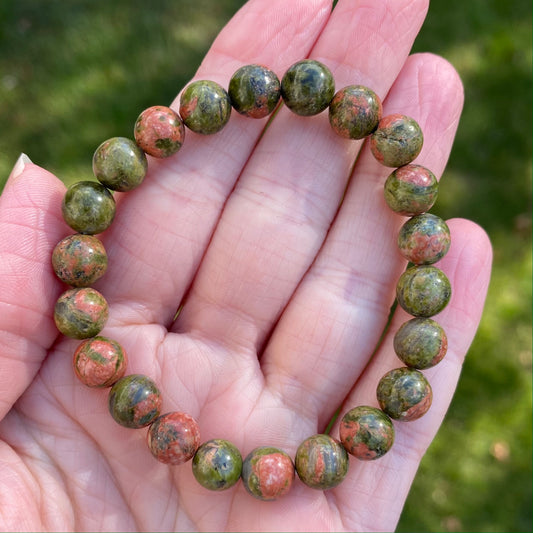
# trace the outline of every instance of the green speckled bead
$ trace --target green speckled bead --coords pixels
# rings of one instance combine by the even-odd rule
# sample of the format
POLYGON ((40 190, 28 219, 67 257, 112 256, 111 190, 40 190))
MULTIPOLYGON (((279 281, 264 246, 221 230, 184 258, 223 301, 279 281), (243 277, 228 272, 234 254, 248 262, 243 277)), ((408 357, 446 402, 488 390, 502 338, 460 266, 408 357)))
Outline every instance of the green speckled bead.
POLYGON ((423 369, 429 368, 440 362, 446 354, 448 344, 447 337, 443 328, 436 322, 429 318, 413 318, 402 325, 395 334, 393 343, 394 349, 397 355, 403 363, 412 368, 423 369))
POLYGON ((352 139, 361 139, 371 134, 377 127, 382 114, 382 105, 381 101, 374 91, 364 86, 358 85, 350 85, 338 91, 333 98, 329 106, 329 119, 331 127, 336 133, 342 137, 352 139))
POLYGON ((295 471, 293 463, 291 459, 285 452, 273 447, 260 447, 251 451, 245 459, 242 468, 242 478, 244 486, 248 493, 257 498, 264 501, 270 501, 278 499, 287 493, 291 488, 295 475, 295 471))
POLYGON ((95 177, 107 188, 116 191, 125 192, 133 190, 143 182, 148 166, 146 156, 139 146, 133 141, 124 137, 114 137, 103 142, 96 150, 93 156, 92 166, 95 177))
POLYGON ((275 108, 280 98, 281 91, 280 82, 276 74, 271 70, 261 65, 253 64, 244 66, 237 70, 232 77, 229 84, 228 92, 233 108, 241 114, 251 118, 262 118, 268 116, 275 108))
POLYGON ((295 458, 295 464, 296 470, 302 482, 314 489, 325 490, 332 488, 340 484, 347 474, 349 465, 349 460, 347 452, 340 442, 326 434, 319 434, 310 437, 301 443, 297 450, 295 458))
POLYGON ((148 376, 137 374, 128 375, 118 380, 111 389, 109 395, 109 410, 114 420, 121 425, 128 428, 141 428, 147 426, 151 423, 159 416, 162 402, 160 391, 152 380, 148 376))
POLYGON ((400 230, 398 237, 398 246, 401 253, 407 260, 416 265, 425 265, 432 264, 440 260, 448 252, 451 241, 450 231, 445 221, 441 218, 432 214, 427 213, 415 216, 407 221, 400 230))
POLYGON ((381 457, 390 450, 394 441, 394 427, 389 417, 382 410, 369 406, 358 406, 347 412, 342 418, 340 428, 340 439, 347 452, 361 460, 373 460, 381 457))
POLYGON ((66 192, 62 205, 62 211, 63 217, 66 223, 77 232, 85 234, 97 234, 102 232, 110 226, 115 216, 116 207, 114 199, 112 195, 106 187, 99 183, 90 181, 80 181, 70 186, 66 192))
POLYGON ((200 134, 214 134, 221 130, 226 124, 230 117, 232 106, 228 95, 224 88, 212 81, 204 80, 199 80, 188 85, 183 92, 180 98, 180 107, 179 112, 186 126, 193 131, 200 134))
POLYGON ((103 336, 97 336, 86 340, 81 343, 76 350, 73 357, 73 364, 76 375, 82 383, 89 387, 110 387, 124 375, 127 364, 127 354, 118 342, 103 336))
POLYGON ((54 320, 59 331, 66 336, 77 339, 84 339, 92 337, 98 334, 104 327, 108 317, 108 305, 103 295, 94 289, 90 288, 78 288, 71 289, 63 293, 56 302, 54 310, 54 320))
POLYGON ((429 383, 420 371, 405 367, 392 370, 383 376, 380 381, 377 388, 377 399, 383 411, 395 420, 406 421, 416 420, 425 414, 431 406, 432 398, 432 390, 429 383))
POLYGON ((429 210, 434 204, 438 195, 438 182, 434 174, 426 168, 420 165, 412 164, 408 164, 397 169, 389 175, 385 183, 384 189, 385 199, 388 205, 393 211, 405 216, 411 216, 421 214, 429 210))
POLYGON ((370 144, 371 150, 375 158, 381 163, 386 166, 393 167, 399 167, 408 164, 416 158, 422 149, 423 141, 423 134, 421 129, 417 122, 413 119, 404 115, 398 114, 394 114, 383 117, 380 121, 376 130, 372 135, 370 139, 370 144))
POLYGON ((439 269, 433 266, 424 265, 411 267, 404 272, 399 279, 397 285, 396 293, 399 305, 407 312, 412 315, 418 317, 430 317, 442 311, 448 303, 451 297, 451 285, 445 274, 439 269))
POLYGON ((198 483, 207 489, 215 491, 222 491, 228 489, 237 483, 240 478, 242 470, 242 457, 238 449, 231 442, 221 439, 214 439, 206 442, 199 447, 192 461, 192 471, 198 483))
POLYGON ((281 82, 281 94, 284 102, 291 111, 302 116, 310 116, 315 115, 325 110, 329 105, 335 93, 335 86, 333 77, 331 71, 324 65, 318 61, 307 59, 296 63, 291 66, 284 75, 281 82))
POLYGON ((66 237, 59 242, 54 249, 52 255, 52 265, 55 273, 58 278, 65 283, 74 287, 85 287, 91 285, 105 273, 108 263, 106 251, 101 241, 92 235, 75 234, 66 237))

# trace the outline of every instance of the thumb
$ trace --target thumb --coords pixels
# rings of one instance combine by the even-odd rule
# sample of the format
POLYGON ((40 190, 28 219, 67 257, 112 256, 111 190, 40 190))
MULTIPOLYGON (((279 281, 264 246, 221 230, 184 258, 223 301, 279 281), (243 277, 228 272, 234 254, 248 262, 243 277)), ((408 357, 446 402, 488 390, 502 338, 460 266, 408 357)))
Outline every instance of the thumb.
POLYGON ((53 306, 62 289, 61 284, 55 277, 51 265, 51 252, 58 241, 68 233, 68 229, 62 220, 60 207, 65 187, 56 177, 34 164, 25 154, 21 154, 10 175, 0 198, 0 418, 1 420, 33 380, 48 350, 58 335, 53 319, 53 306))

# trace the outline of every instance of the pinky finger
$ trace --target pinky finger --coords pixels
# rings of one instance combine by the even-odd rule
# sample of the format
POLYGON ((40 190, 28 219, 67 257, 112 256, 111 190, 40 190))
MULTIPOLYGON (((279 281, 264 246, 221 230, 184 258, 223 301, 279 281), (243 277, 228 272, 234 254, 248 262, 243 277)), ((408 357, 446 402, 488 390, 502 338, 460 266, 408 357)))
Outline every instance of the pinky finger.
MULTIPOLYGON (((445 330, 448 340, 448 350, 444 359, 434 367, 423 371, 433 390, 433 402, 428 412, 420 419, 410 422, 394 422, 395 440, 393 447, 385 456, 376 461, 364 461, 352 460, 352 473, 345 481, 336 495, 339 499, 339 504, 349 510, 355 496, 366 500, 366 504, 357 507, 364 510, 365 516, 352 517, 356 523, 366 525, 381 531, 393 530, 408 493, 421 459, 439 429, 452 399, 460 374, 464 358, 471 344, 480 321, 490 278, 492 255, 491 244, 484 230, 474 223, 463 219, 454 219, 448 222, 452 236, 452 244, 446 257, 436 265, 446 273, 452 285, 452 296, 448 307, 434 318, 445 330), (376 517, 381 517, 383 523, 376 525, 376 517)), ((341 410, 341 414, 358 405, 368 405, 378 407, 376 388, 381 377, 391 369, 404 366, 394 352, 393 339, 396 332, 401 325, 412 317, 399 308, 394 315, 387 333, 378 351, 352 391, 341 410)), ((338 420, 332 434, 338 437, 338 420)))

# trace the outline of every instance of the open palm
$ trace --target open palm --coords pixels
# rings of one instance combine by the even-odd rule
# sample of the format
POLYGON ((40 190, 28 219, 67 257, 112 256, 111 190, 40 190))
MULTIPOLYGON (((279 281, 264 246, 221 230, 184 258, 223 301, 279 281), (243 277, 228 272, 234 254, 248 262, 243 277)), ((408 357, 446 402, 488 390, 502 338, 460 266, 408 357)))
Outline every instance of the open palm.
MULTIPOLYGON (((365 145, 340 139, 330 130, 326 112, 313 118, 301 118, 282 108, 270 125, 234 114, 223 132, 205 138, 188 131, 183 150, 168 160, 152 161, 143 186, 118 198, 117 220, 103 236, 111 267, 95 287, 107 297, 111 314, 103 334, 121 342, 129 356, 128 373, 145 373, 157 382, 163 394, 163 411, 183 410, 199 420, 203 440, 227 438, 245 454, 262 444, 281 448, 293 456, 300 441, 325 428, 339 406, 376 405, 375 388, 382 374, 400 365, 392 349, 392 335, 408 315, 396 310, 390 329, 377 348, 392 305, 396 280, 405 266, 394 240, 403 219, 387 210, 381 189, 390 170, 376 162, 365 145)), ((339 487, 326 492, 312 490, 297 480, 286 497, 268 504, 251 498, 240 485, 222 493, 210 493, 195 482, 189 464, 171 468, 154 461, 145 444, 146 430, 129 430, 114 423, 107 410, 107 390, 88 389, 75 379, 71 356, 78 342, 57 335, 52 316, 54 302, 65 287, 54 277, 49 260, 54 244, 71 232, 59 214, 65 186, 56 178, 32 163, 11 177, 0 200, 0 438, 0 528, 6 530, 302 530, 393 530, 421 457, 441 423, 452 396, 464 356, 479 322, 490 271, 490 246, 484 232, 470 221, 451 220, 452 248, 440 265, 453 283, 452 303, 437 319, 447 331, 450 345, 447 359, 426 373, 434 389, 434 404, 424 419, 396 425, 395 447, 379 461, 362 463, 352 458, 349 475, 339 487)), ((338 88, 355 83, 369 86, 384 99, 384 114, 399 112, 415 117, 424 131, 425 145, 417 161, 440 175, 448 157, 462 107, 462 88, 456 72, 443 59, 430 55, 407 56, 428 8, 424 0, 357 1, 341 0, 331 13, 331 0, 294 0, 251 0, 222 31, 195 77, 213 80, 226 87, 233 72, 247 62, 267 65, 281 76, 289 65, 309 55, 331 68, 338 88)))

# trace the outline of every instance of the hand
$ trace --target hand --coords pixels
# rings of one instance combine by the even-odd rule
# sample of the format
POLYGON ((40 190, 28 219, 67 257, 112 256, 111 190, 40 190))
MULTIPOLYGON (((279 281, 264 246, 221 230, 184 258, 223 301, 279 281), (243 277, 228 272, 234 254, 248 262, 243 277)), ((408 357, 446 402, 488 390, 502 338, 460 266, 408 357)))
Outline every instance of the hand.
MULTIPOLYGON (((391 212, 383 201, 382 186, 390 170, 376 162, 366 145, 341 139, 330 130, 326 113, 312 118, 301 118, 282 108, 262 137, 265 121, 244 118, 234 112, 225 130, 208 138, 187 132, 184 148, 172 159, 151 160, 147 179, 136 191, 119 196, 116 221, 102 237, 111 267, 95 287, 107 297, 111 314, 103 334, 120 341, 129 355, 128 373, 146 373, 160 385, 164 411, 181 410, 193 415, 200 424, 202 439, 227 438, 244 454, 259 445, 278 446, 293 456, 301 440, 323 431, 340 405, 342 413, 359 404, 376 405, 375 388, 383 373, 401 365, 392 348, 392 336, 409 317, 399 309, 373 357, 394 300, 395 284, 405 265, 395 246, 396 232, 405 219, 391 212)), ((261 502, 250 497, 240 484, 224 493, 210 493, 195 482, 189 464, 169 468, 153 459, 145 444, 145 431, 117 426, 107 411, 107 390, 86 389, 74 376, 71 359, 78 342, 58 335, 53 319, 54 302, 65 288, 54 276, 49 261, 54 244, 71 232, 62 220, 60 207, 65 188, 58 179, 32 163, 12 174, 0 199, 0 417, 0 528, 7 530, 162 530, 315 531, 394 530, 422 454, 433 438, 450 403, 464 357, 479 322, 490 272, 491 249, 484 231, 468 220, 451 220, 452 248, 438 265, 449 276, 454 291, 450 305, 436 318, 448 334, 449 350, 444 362, 425 372, 434 390, 432 409, 417 422, 395 423, 396 441, 390 453, 375 462, 352 460, 349 474, 339 487, 326 492, 312 490, 296 480, 290 494, 275 502, 261 502)), ((287 0, 250 0, 219 35, 195 77, 227 85, 233 72, 246 63, 263 63, 281 76, 292 63, 309 56, 326 64, 334 73, 337 89, 356 82, 368 86, 384 99, 384 115, 399 111, 416 119, 424 130, 425 146, 416 161, 440 176, 446 163, 462 109, 462 85, 452 65, 430 54, 407 56, 427 10, 426 0, 396 0, 373 2, 341 0, 331 14, 331 0, 295 0, 287 10, 287 0)))

